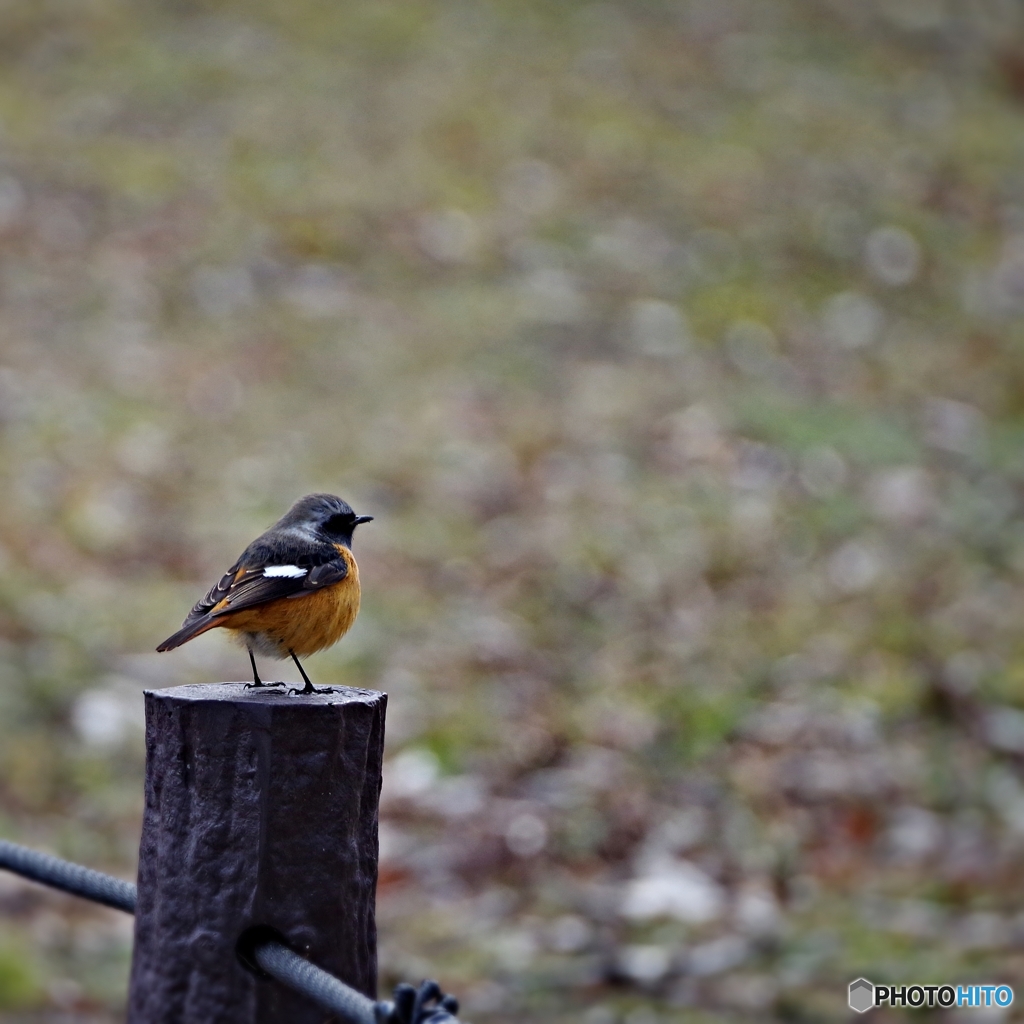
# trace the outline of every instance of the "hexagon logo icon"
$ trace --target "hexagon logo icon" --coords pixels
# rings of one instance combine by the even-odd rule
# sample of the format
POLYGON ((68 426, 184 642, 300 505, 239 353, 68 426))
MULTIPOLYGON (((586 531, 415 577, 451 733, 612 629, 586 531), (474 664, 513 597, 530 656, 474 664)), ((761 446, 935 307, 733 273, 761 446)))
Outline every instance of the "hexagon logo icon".
POLYGON ((848 1000, 850 1008, 859 1013, 864 1013, 872 1007, 874 1002, 874 984, 862 977, 850 983, 849 987, 848 1000))

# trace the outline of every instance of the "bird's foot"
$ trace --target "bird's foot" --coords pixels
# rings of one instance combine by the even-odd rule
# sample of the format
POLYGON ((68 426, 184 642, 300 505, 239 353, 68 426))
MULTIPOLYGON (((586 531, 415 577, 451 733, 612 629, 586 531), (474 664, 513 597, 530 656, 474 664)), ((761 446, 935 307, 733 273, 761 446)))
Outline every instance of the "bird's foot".
POLYGON ((268 688, 280 686, 284 686, 285 685, 284 681, 268 682, 263 682, 261 679, 254 682, 245 684, 245 689, 254 688, 268 688))
POLYGON ((332 694, 339 691, 332 687, 323 687, 319 688, 315 687, 311 684, 307 684, 304 688, 300 689, 295 688, 291 688, 286 692, 290 695, 332 694))

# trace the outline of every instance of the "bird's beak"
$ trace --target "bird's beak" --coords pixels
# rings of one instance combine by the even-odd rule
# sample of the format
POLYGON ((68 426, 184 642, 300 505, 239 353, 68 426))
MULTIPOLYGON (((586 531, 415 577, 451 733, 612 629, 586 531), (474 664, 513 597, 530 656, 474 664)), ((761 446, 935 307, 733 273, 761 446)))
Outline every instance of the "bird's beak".
POLYGON ((374 517, 366 515, 361 515, 356 517, 354 521, 354 525, 358 525, 372 521, 374 517))

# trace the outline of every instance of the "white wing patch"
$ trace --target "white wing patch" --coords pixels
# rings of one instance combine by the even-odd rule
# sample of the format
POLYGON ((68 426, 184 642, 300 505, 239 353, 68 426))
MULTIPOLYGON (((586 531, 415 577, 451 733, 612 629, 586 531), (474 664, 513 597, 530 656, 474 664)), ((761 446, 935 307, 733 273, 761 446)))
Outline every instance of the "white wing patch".
POLYGON ((308 570, 294 565, 282 565, 278 566, 269 566, 264 568, 263 575, 266 577, 277 577, 298 578, 306 575, 308 570))

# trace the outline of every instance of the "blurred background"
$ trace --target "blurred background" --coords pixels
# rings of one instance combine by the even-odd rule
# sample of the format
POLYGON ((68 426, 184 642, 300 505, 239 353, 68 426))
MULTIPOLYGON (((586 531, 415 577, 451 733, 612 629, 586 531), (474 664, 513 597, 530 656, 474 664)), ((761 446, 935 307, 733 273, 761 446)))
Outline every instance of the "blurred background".
MULTIPOLYGON (((356 536, 366 599, 354 633, 308 665, 315 680, 381 688, 390 694, 379 901, 381 989, 429 974, 459 995, 473 1024, 534 1020, 586 1024, 846 1019, 847 982, 1024 982, 1024 16, 1014 0, 650 0, 574 2, 9 0, 0 18, 0 834, 133 878, 143 797, 142 688, 248 677, 246 656, 213 633, 167 656, 152 651, 246 544, 306 491, 331 490, 377 519, 356 536)), ((123 1018, 131 920, 0 875, 0 1020, 110 1023, 123 1018)))

